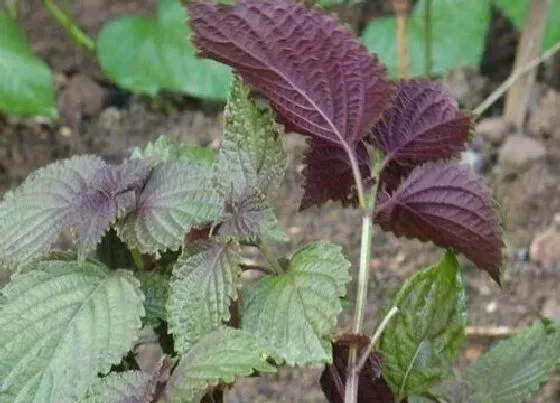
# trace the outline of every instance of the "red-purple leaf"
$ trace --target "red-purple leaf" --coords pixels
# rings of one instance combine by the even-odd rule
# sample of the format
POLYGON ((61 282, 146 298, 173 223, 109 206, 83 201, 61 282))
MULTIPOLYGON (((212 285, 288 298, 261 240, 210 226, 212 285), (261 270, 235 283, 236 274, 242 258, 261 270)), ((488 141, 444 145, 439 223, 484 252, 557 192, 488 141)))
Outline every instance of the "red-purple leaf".
POLYGON ((205 56, 229 65, 276 109, 282 120, 301 133, 312 135, 338 145, 354 145, 365 136, 387 105, 394 91, 393 86, 386 78, 385 69, 374 56, 368 53, 350 31, 334 18, 306 5, 296 4, 290 0, 242 0, 235 6, 195 3, 189 5, 190 20, 193 28, 192 40, 205 56))
MULTIPOLYGON (((391 403, 395 402, 393 394, 385 381, 381 376, 381 371, 382 359, 378 352, 372 352, 361 371, 359 376, 358 391, 358 403, 368 403, 372 402, 381 403, 391 403)), ((330 403, 344 403, 344 390, 346 382, 348 362, 349 347, 342 342, 337 342, 333 344, 333 363, 325 366, 320 381, 323 392, 330 403)))
POLYGON ((414 166, 429 161, 458 156, 464 148, 469 136, 471 120, 469 114, 458 109, 454 100, 441 82, 426 80, 404 80, 399 83, 396 99, 391 107, 386 110, 372 131, 371 142, 385 152, 389 161, 397 163, 402 166, 414 166))
POLYGON ((502 244, 500 227, 489 191, 482 181, 466 166, 461 166, 451 163, 430 163, 415 168, 391 196, 383 190, 379 195, 376 221, 384 231, 393 231, 398 237, 404 236, 425 241, 432 241, 440 247, 453 248, 461 252, 481 269, 486 271, 499 283, 500 268, 502 260, 502 244))
MULTIPOLYGON (((344 149, 320 139, 310 139, 309 148, 304 158, 305 167, 303 174, 305 178, 304 193, 299 210, 303 210, 314 205, 319 205, 331 200, 341 202, 343 206, 357 205, 357 194, 354 186, 355 182, 349 158, 344 149)), ((356 150, 356 158, 359 164, 363 179, 370 175, 369 163, 370 159, 368 152, 363 143, 358 143, 356 150)))

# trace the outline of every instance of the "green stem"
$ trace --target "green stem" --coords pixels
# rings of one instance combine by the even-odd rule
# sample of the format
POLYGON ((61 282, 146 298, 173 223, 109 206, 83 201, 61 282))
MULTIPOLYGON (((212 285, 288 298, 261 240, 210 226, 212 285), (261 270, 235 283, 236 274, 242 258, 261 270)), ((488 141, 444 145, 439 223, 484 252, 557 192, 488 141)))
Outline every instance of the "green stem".
MULTIPOLYGON (((361 334, 363 326, 364 312, 367 300, 367 295, 369 275, 369 264, 371 252, 371 242, 373 225, 372 218, 372 212, 367 213, 365 212, 362 218, 361 247, 356 306, 352 331, 355 334, 361 334)), ((358 383, 359 377, 349 370, 345 394, 345 403, 356 403, 358 394, 358 383)), ((357 346, 353 345, 350 350, 349 355, 349 369, 356 367, 357 360, 357 346)))
POLYGON ((95 42, 73 22, 72 17, 67 14, 62 10, 51 0, 44 0, 44 4, 47 9, 52 16, 65 28, 68 33, 70 37, 78 46, 82 46, 91 52, 95 52, 95 42))
POLYGON ((278 260, 275 256, 275 254, 262 242, 258 247, 258 248, 260 252, 265 258, 268 262, 276 274, 281 274, 285 271, 283 269, 278 262, 278 260))
POLYGON ((431 77, 433 69, 433 41, 432 8, 432 0, 426 0, 424 4, 425 4, 424 12, 425 38, 425 74, 427 78, 431 77))
POLYGON ((130 251, 136 267, 138 271, 143 271, 144 269, 144 262, 141 254, 139 250, 137 249, 131 249, 130 251))
MULTIPOLYGON (((374 173, 376 176, 376 180, 375 184, 367 195, 362 195, 362 223, 360 255, 357 291, 356 306, 352 331, 355 334, 362 334, 365 307, 367 302, 367 295, 369 279, 369 265, 371 254, 371 244, 373 228, 373 221, 374 209, 379 181, 379 174, 385 162, 380 153, 375 153, 373 157, 374 173)), ((351 370, 357 366, 358 360, 358 349, 356 345, 351 345, 349 353, 348 372, 344 402, 347 403, 357 403, 358 389, 359 372, 351 370)))

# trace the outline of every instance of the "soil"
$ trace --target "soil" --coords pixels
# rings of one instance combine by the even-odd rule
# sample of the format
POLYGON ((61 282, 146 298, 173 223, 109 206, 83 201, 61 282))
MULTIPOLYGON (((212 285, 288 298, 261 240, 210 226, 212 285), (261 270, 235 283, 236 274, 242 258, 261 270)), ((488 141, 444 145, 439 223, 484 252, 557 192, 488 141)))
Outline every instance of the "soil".
MULTIPOLYGON (((63 119, 58 125, 34 119, 0 118, 0 191, 10 188, 24 179, 27 174, 38 167, 78 151, 99 154, 112 161, 117 161, 127 155, 131 147, 145 144, 161 135, 166 135, 174 139, 217 147, 221 133, 221 105, 211 105, 172 94, 152 99, 126 93, 112 86, 104 76, 93 57, 70 42, 62 29, 46 14, 39 0, 19 1, 19 18, 39 55, 45 59, 55 72, 59 100, 68 99, 78 101, 60 102, 69 112, 78 111, 78 119, 63 119), (85 76, 87 84, 78 85, 78 96, 68 96, 69 84, 77 74, 85 76), (98 107, 88 108, 97 102, 98 107)), ((506 271, 502 290, 465 259, 463 273, 468 299, 468 319, 471 326, 489 329, 504 326, 513 331, 534 321, 536 312, 548 306, 560 305, 560 271, 544 269, 528 260, 527 253, 535 234, 550 227, 555 214, 560 212, 560 152, 552 147, 545 158, 515 173, 504 173, 495 162, 495 151, 491 146, 482 148, 489 162, 484 173, 486 181, 493 189, 502 208, 506 245, 506 271)), ((360 217, 357 211, 345 210, 334 204, 298 212, 302 181, 300 173, 305 143, 298 135, 287 135, 285 141, 290 160, 290 166, 276 204, 277 214, 291 238, 290 249, 316 239, 328 239, 343 246, 350 260, 358 262, 360 239, 360 217)), ((376 233, 374 237, 365 331, 372 334, 379 320, 378 314, 405 279, 419 269, 435 263, 441 257, 441 251, 429 244, 397 239, 390 234, 376 233)), ((325 402, 318 381, 321 369, 319 365, 313 369, 283 369, 276 375, 241 380, 226 396, 227 402, 325 402)), ((149 13, 154 10, 155 0, 140 2, 132 0, 84 0, 71 2, 72 12, 79 25, 93 37, 105 21, 117 15, 132 13, 149 13)), ((463 366, 483 353, 498 338, 484 334, 469 336, 458 365, 463 366)), ((560 401, 560 388, 558 380, 550 382, 535 401, 560 401)), ((344 312, 340 320, 340 331, 349 330, 351 312, 344 312)), ((350 284, 349 294, 354 296, 354 284, 350 284)))

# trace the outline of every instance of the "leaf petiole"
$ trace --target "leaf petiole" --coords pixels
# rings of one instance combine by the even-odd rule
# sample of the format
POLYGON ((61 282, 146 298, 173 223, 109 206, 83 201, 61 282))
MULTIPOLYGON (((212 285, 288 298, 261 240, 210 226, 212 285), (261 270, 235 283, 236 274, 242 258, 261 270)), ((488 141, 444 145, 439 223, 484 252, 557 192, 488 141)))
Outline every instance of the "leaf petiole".
POLYGON ((263 241, 258 246, 258 248, 260 252, 270 265, 275 274, 281 274, 285 271, 281 266, 278 261, 279 260, 275 257, 275 253, 268 248, 263 241))

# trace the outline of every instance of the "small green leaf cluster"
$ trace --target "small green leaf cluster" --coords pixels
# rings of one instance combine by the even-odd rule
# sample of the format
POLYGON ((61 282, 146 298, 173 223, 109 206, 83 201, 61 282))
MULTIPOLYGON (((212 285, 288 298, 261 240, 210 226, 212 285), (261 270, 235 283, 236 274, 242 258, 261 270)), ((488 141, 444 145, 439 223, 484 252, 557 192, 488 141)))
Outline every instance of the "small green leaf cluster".
POLYGON ((225 114, 223 141, 218 153, 201 147, 175 144, 163 137, 134 153, 120 165, 110 165, 95 156, 81 156, 57 162, 32 173, 22 185, 6 195, 0 207, 0 263, 13 273, 11 280, 0 292, 0 401, 82 402, 153 401, 163 397, 173 402, 198 401, 213 387, 224 387, 240 376, 273 371, 280 365, 302 365, 332 361, 331 338, 346 290, 350 265, 340 247, 325 241, 316 241, 293 252, 290 258, 274 256, 269 245, 286 240, 269 200, 281 183, 286 166, 281 127, 275 121, 273 110, 253 100, 248 88, 239 79, 233 82, 225 114), (158 337, 173 336, 168 355, 161 356, 149 372, 126 358, 141 343, 142 328, 154 328, 158 337), (245 248, 258 248, 267 260, 256 267, 247 265, 244 255, 245 248), (243 272, 249 268, 258 270, 262 276, 253 284, 246 283, 243 272), (61 252, 59 239, 72 246, 61 252))

